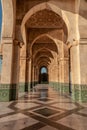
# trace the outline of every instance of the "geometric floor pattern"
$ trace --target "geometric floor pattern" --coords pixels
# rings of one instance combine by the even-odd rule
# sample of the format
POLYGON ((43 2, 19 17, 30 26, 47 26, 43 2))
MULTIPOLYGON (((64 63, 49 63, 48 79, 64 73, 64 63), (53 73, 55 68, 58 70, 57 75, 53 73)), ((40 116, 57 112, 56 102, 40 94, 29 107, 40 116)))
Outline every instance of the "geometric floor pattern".
POLYGON ((80 103, 72 101, 72 99, 65 95, 62 95, 57 92, 48 86, 44 85, 39 85, 30 92, 29 93, 21 94, 21 96, 19 96, 19 100, 11 102, 1 102, 0 105, 0 130, 87 130, 87 103, 80 103))

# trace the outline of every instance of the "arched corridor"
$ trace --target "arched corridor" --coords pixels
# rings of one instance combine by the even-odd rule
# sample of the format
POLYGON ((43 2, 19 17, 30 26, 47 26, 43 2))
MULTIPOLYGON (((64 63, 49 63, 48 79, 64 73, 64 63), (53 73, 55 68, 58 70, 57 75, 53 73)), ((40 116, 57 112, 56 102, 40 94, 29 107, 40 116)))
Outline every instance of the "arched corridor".
POLYGON ((87 0, 1 0, 2 10, 2 28, 0 46, 0 130, 62 130, 87 130, 87 59, 87 0))
POLYGON ((39 74, 40 69, 42 66, 46 66, 48 70, 49 74, 47 77, 50 78, 46 81, 50 84, 56 84, 60 83, 61 87, 65 82, 67 84, 66 88, 65 88, 69 94, 69 58, 68 47, 66 44, 68 32, 68 29, 63 19, 60 15, 56 14, 55 11, 47 9, 47 5, 45 8, 39 11, 38 11, 33 14, 27 19, 26 24, 25 22, 27 32, 26 33, 26 39, 27 37, 26 45, 23 46, 20 53, 20 57, 24 57, 23 56, 25 52, 23 49, 26 49, 26 55, 27 59, 26 63, 24 63, 25 61, 21 59, 20 60, 20 64, 21 68, 20 69, 20 73, 19 82, 24 82, 24 78, 26 77, 25 82, 31 85, 27 85, 29 88, 30 89, 35 85, 38 83, 41 83, 41 75, 39 74), (25 76, 22 74, 20 74, 24 71, 21 71, 25 68, 26 71, 25 76))
POLYGON ((87 99, 87 76, 86 57, 87 53, 86 46, 87 39, 86 33, 87 35, 86 29, 87 23, 87 19, 84 13, 81 12, 87 11, 86 9, 87 1, 83 0, 83 2, 79 1, 75 1, 64 2, 66 1, 61 2, 60 0, 52 2, 51 0, 42 1, 36 0, 33 4, 31 0, 26 1, 24 0, 16 0, 12 1, 8 0, 8 3, 2 1, 2 18, 3 16, 2 23, 3 21, 2 28, 2 37, 0 49, 2 60, 1 81, 0 101, 4 101, 17 100, 21 92, 31 92, 35 85, 41 83, 45 83, 52 87, 55 87, 60 93, 68 95, 72 93, 72 99, 78 101, 85 102, 87 99), (41 67, 47 67, 47 73, 41 74, 40 71, 41 67), (4 94, 4 99, 3 97, 4 94))

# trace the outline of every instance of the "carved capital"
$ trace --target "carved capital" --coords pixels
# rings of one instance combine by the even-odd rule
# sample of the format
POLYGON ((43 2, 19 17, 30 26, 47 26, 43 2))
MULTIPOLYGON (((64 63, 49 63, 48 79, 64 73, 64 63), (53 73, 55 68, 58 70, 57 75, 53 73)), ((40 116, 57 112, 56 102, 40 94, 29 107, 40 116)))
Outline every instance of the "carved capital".
POLYGON ((15 39, 14 41, 14 45, 18 45, 21 49, 22 47, 24 44, 24 43, 19 41, 15 39))
POLYGON ((25 59, 29 61, 32 59, 32 56, 30 55, 25 59))
POLYGON ((20 42, 19 45, 20 48, 22 48, 24 44, 23 42, 20 42))
POLYGON ((74 39, 73 38, 73 42, 72 43, 68 41, 66 44, 67 44, 68 48, 70 48, 74 46, 78 46, 79 45, 79 41, 74 39))

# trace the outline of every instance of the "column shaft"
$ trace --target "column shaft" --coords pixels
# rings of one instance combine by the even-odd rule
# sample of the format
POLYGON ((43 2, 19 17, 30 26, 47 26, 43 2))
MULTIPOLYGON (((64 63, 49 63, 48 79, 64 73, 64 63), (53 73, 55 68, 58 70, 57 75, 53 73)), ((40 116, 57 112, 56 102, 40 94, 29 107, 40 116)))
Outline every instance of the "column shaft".
POLYGON ((2 66, 1 79, 0 94, 0 101, 9 101, 11 97, 10 98, 11 94, 10 96, 11 85, 12 73, 12 58, 13 54, 12 56, 13 50, 13 44, 6 41, 6 43, 3 43, 3 59, 2 66))

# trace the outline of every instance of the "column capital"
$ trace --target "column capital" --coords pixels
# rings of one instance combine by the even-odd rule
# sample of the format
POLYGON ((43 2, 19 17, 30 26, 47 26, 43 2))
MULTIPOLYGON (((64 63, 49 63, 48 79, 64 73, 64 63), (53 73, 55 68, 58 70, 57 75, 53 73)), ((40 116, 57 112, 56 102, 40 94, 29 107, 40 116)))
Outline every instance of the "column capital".
POLYGON ((79 44, 79 40, 76 40, 74 38, 72 43, 69 41, 66 43, 69 49, 70 48, 76 46, 80 45, 79 44))
POLYGON ((30 54, 29 56, 25 58, 29 61, 33 58, 32 57, 30 54))
POLYGON ((15 39, 14 40, 14 45, 18 45, 21 49, 22 47, 24 44, 24 43, 19 41, 15 39))
POLYGON ((20 58, 21 60, 25 60, 29 61, 33 58, 30 57, 22 56, 20 58))

